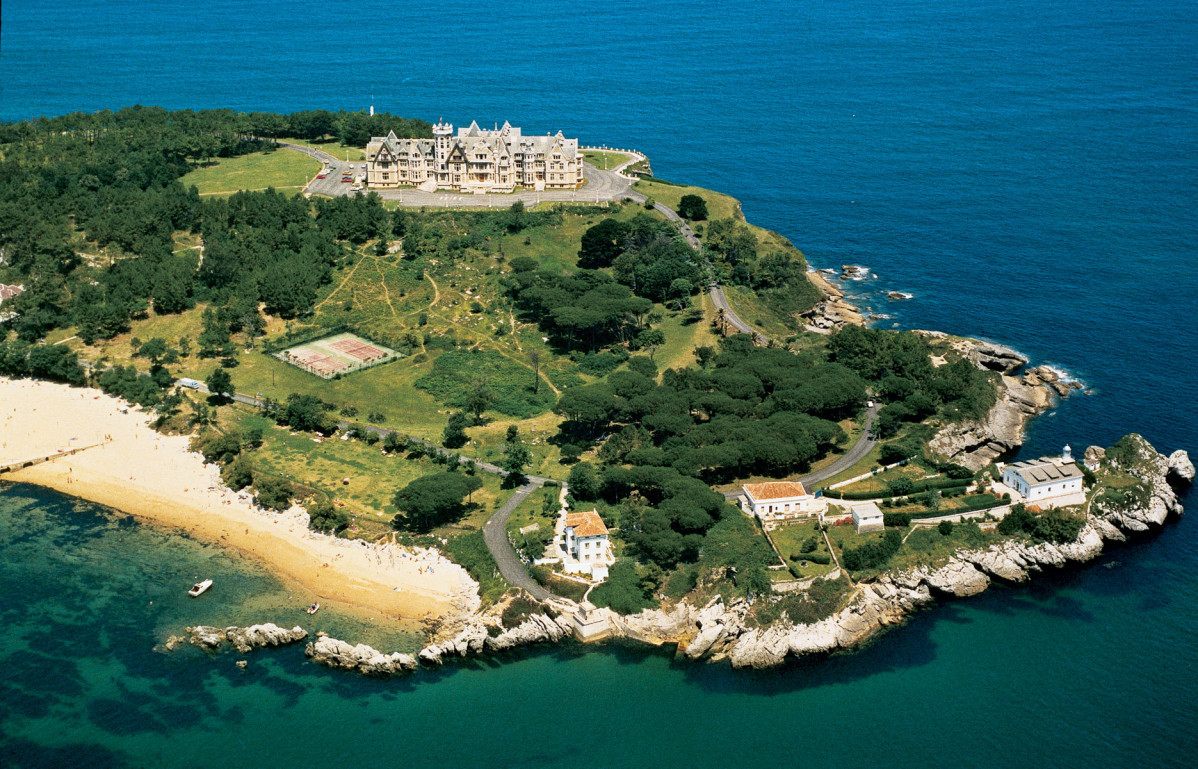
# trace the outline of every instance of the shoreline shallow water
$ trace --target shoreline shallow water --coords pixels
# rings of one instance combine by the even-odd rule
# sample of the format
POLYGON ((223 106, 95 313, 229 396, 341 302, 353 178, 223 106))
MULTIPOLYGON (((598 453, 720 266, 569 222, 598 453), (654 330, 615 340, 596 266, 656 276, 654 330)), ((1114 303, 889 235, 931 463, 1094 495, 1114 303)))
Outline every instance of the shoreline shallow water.
POLYGON ((417 623, 427 617, 454 621, 471 613, 479 606, 476 586, 463 569, 433 551, 342 540, 310 531, 302 510, 279 513, 258 509, 246 495, 233 493, 221 484, 218 470, 189 449, 189 437, 161 435, 148 427, 149 417, 98 391, 44 382, 0 380, 0 416, 4 437, 0 465, 86 446, 90 448, 0 476, 3 480, 34 484, 72 495, 237 551, 269 565, 273 573, 303 594, 302 606, 316 600, 335 602, 342 610, 380 621, 417 623), (419 572, 429 564, 436 566, 436 573, 419 572))

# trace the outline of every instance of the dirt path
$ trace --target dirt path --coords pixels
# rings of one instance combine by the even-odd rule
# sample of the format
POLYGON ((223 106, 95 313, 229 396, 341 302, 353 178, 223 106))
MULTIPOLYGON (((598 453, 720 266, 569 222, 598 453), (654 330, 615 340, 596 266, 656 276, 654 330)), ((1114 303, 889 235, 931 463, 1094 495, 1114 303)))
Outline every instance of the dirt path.
POLYGON ((434 291, 434 296, 432 301, 428 307, 430 309, 439 303, 440 297, 439 288, 431 276, 426 270, 424 275, 433 287, 434 291))
POLYGON ((386 283, 386 277, 379 262, 377 257, 372 256, 376 269, 380 277, 380 282, 384 295, 385 300, 392 313, 393 317, 398 321, 400 317, 391 301, 389 290, 386 283))
POLYGON ((337 287, 323 300, 313 307, 313 312, 319 309, 343 288, 363 262, 367 259, 367 255, 359 253, 360 259, 350 270, 337 287))

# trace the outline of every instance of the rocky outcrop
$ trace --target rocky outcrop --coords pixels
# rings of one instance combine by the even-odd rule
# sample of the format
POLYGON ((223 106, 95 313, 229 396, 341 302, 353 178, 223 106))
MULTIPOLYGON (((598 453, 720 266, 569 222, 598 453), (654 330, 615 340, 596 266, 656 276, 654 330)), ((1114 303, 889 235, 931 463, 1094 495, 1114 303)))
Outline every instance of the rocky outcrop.
POLYGON ((450 640, 424 647, 417 655, 422 664, 440 666, 446 657, 462 657, 489 652, 493 653, 508 651, 516 648, 560 641, 572 634, 573 613, 537 613, 528 616, 516 627, 504 631, 495 624, 489 624, 482 618, 476 618, 450 640))
POLYGON ((343 641, 322 635, 305 646, 305 655, 317 662, 335 668, 354 671, 373 676, 384 676, 415 671, 418 666, 417 659, 410 655, 399 653, 385 654, 365 644, 351 645, 343 641))
POLYGON ((864 318, 860 313, 859 308, 846 300, 844 292, 832 284, 820 272, 809 272, 808 277, 810 282, 818 288, 824 297, 800 316, 807 331, 823 334, 828 334, 846 325, 864 325, 864 318))
POLYGON ((1022 445, 1026 427, 1031 418, 1051 408, 1059 397, 1064 397, 1082 386, 1078 383, 1064 378, 1056 370, 1042 365, 1019 376, 1019 372, 1028 362, 1027 357, 1007 346, 981 340, 955 337, 936 331, 917 331, 921 335, 947 344, 981 370, 999 373, 998 396, 995 404, 984 419, 951 423, 941 426, 929 444, 929 449, 944 458, 974 470, 981 468, 1022 445))
POLYGON ((1027 424, 1031 418, 1053 406, 1053 395, 1047 387, 1031 386, 1012 376, 1002 374, 998 400, 984 419, 950 423, 941 427, 929 443, 929 450, 972 470, 978 470, 1022 445, 1027 424))
MULTIPOLYGON (((185 629, 190 643, 204 649, 214 651, 220 650, 226 643, 230 644, 240 653, 246 653, 256 648, 284 646, 304 640, 308 634, 303 628, 296 626, 290 629, 281 628, 271 622, 244 627, 233 626, 222 628, 207 626, 189 627, 185 629)), ((168 640, 168 648, 173 648, 175 644, 168 640)))
POLYGON ((1167 458, 1168 478, 1174 484, 1191 484, 1195 477, 1195 469, 1186 451, 1182 450, 1177 450, 1167 458))

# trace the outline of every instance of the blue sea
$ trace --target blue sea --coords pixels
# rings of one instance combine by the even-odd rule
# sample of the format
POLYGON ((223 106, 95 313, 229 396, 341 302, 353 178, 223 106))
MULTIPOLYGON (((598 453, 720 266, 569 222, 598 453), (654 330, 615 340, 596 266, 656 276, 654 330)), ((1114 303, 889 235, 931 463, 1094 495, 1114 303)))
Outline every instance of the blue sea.
MULTIPOLYGON (((0 119, 17 119, 134 104, 273 110, 375 108, 432 120, 502 122, 648 153, 657 175, 724 191, 740 199, 749 220, 788 235, 817 267, 866 264, 878 277, 850 287, 856 297, 900 327, 941 329, 1001 341, 1081 378, 1094 394, 1073 397, 1033 426, 1027 453, 1112 441, 1134 429, 1163 450, 1198 449, 1194 404, 1198 380, 1198 6, 1179 0, 966 0, 713 3, 395 2, 288 3, 65 0, 52 4, 10 0, 0 8, 0 119), (911 302, 889 302, 888 290, 910 291, 911 302)), ((48 492, 17 486, 0 493, 0 765, 182 767, 263 762, 336 766, 815 766, 974 767, 1193 766, 1198 758, 1198 523, 1191 513, 1156 537, 1113 551, 1097 565, 937 608, 858 653, 755 675, 677 663, 668 654, 618 647, 590 653, 567 649, 471 663, 401 681, 375 681, 315 668, 295 649, 256 653, 244 672, 226 657, 154 652, 166 634, 194 621, 187 603, 150 609, 156 574, 187 575, 215 556, 263 595, 281 589, 254 565, 48 492)), ((246 610, 229 604, 230 623, 246 610)))

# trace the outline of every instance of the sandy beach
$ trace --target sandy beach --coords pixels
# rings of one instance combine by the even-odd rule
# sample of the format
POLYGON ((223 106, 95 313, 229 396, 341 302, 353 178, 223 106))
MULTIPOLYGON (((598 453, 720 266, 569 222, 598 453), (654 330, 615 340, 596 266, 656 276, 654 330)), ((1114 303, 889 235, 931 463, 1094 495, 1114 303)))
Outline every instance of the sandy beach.
MULTIPOLYGON (((199 539, 219 543, 263 562, 274 575, 319 600, 375 618, 419 620, 429 616, 451 619, 478 608, 477 585, 462 568, 432 550, 352 542, 314 533, 307 528, 307 516, 298 507, 281 514, 255 508, 248 493, 234 493, 220 482, 219 469, 188 448, 187 436, 164 436, 149 428, 150 416, 98 391, 44 382, 0 380, 0 467, 53 454, 54 459, 0 475, 1 480, 39 485, 129 513, 144 521, 180 529, 199 539)), ((209 575, 219 584, 220 574, 209 575)))

